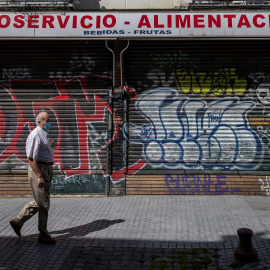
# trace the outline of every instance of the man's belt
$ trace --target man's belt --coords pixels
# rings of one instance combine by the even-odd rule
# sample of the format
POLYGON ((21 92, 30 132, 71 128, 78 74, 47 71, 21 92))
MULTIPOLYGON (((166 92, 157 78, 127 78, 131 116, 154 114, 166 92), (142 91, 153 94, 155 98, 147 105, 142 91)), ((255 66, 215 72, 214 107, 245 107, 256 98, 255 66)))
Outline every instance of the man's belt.
POLYGON ((36 161, 40 164, 51 165, 53 165, 53 162, 46 162, 36 161))

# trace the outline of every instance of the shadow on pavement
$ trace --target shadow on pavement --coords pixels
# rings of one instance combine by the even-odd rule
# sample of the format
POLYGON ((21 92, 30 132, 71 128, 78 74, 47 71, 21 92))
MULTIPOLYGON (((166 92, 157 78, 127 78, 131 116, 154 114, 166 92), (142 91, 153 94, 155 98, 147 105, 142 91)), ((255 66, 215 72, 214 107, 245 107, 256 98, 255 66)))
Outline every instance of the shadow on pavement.
MULTIPOLYGON (((56 239, 56 245, 46 245, 37 243, 37 234, 27 234, 19 238, 15 236, 0 236, 0 269, 26 269, 31 266, 32 270, 36 269, 40 270, 51 269, 55 270, 78 269, 102 269, 106 270, 121 269, 125 270, 164 269, 229 269, 227 266, 234 262, 233 253, 238 243, 238 235, 222 235, 218 241, 195 241, 191 242, 175 240, 171 241, 152 239, 144 239, 118 238, 113 237, 96 238, 92 233, 103 230, 111 226, 125 222, 125 220, 121 219, 110 220, 106 219, 100 219, 86 224, 54 231, 50 231, 56 239)), ((265 254, 259 252, 259 261, 248 266, 252 269, 269 269, 270 257, 270 252, 267 237, 263 237, 269 232, 260 232, 254 233, 253 243, 256 249, 260 245, 264 246, 265 254)), ((179 239, 180 235, 175 238, 179 239)))
MULTIPOLYGON (((93 232, 103 230, 115 224, 118 224, 126 221, 122 219, 111 220, 103 219, 99 219, 101 220, 96 220, 90 223, 61 230, 53 231, 49 232, 52 234, 66 234, 63 236, 68 237, 82 237, 87 235, 93 232)), ((62 236, 57 236, 55 237, 56 239, 60 237, 62 236)))

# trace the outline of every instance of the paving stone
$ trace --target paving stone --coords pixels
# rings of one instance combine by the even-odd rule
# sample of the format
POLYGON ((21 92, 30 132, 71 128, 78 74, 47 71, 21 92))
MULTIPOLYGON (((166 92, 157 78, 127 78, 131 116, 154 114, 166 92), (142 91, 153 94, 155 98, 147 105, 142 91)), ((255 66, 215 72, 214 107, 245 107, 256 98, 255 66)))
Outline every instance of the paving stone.
MULTIPOLYGON (((29 199, 25 198, 0 199, 1 209, 0 236, 0 252, 0 270, 11 269, 28 269, 32 270, 39 269, 65 270, 74 267, 85 269, 105 269, 113 260, 116 264, 111 266, 117 269, 149 269, 151 263, 170 262, 169 255, 177 250, 190 250, 194 248, 220 248, 218 261, 221 268, 230 269, 229 264, 234 262, 234 251, 238 244, 237 228, 249 226, 254 231, 253 244, 258 252, 260 260, 257 264, 246 264, 247 269, 265 269, 270 269, 270 210, 260 211, 251 207, 244 196, 229 195, 227 196, 139 196, 88 198, 53 198, 49 215, 49 228, 58 243, 53 247, 37 243, 37 216, 24 225, 22 230, 23 236, 19 240, 8 223, 29 199), (150 256, 157 253, 160 257, 153 260, 150 256), (28 256, 30 252, 33 256, 28 256)), ((259 196, 255 199, 260 200, 259 196)))

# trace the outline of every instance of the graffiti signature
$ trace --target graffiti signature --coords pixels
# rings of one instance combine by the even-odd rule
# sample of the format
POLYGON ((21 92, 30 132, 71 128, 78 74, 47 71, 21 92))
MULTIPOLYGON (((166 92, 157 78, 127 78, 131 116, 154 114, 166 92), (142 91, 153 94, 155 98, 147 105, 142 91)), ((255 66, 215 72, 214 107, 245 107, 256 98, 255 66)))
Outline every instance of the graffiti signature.
POLYGON ((175 177, 171 175, 165 175, 165 182, 168 189, 171 194, 181 194, 185 195, 188 194, 192 195, 196 194, 213 195, 223 195, 224 193, 229 191, 233 193, 236 192, 240 192, 241 188, 230 188, 226 186, 226 181, 223 180, 227 179, 225 175, 206 175, 202 176, 196 175, 176 175, 175 177))
POLYGON ((268 196, 270 195, 270 177, 268 176, 266 176, 265 179, 265 181, 260 178, 258 180, 262 183, 261 188, 262 191, 265 191, 268 196))
POLYGON ((128 137, 131 144, 139 143, 143 145, 143 151, 146 161, 153 167, 180 168, 186 169, 190 168, 203 169, 223 169, 228 170, 237 169, 241 170, 246 169, 253 169, 258 166, 262 157, 262 144, 259 137, 256 132, 250 129, 247 119, 247 113, 255 106, 253 101, 239 101, 238 97, 232 98, 224 98, 220 100, 208 103, 199 99, 190 99, 178 96, 178 91, 168 88, 157 88, 159 89, 150 90, 138 96, 135 104, 138 111, 145 118, 150 122, 150 125, 137 126, 133 124, 126 125, 124 131, 128 137))

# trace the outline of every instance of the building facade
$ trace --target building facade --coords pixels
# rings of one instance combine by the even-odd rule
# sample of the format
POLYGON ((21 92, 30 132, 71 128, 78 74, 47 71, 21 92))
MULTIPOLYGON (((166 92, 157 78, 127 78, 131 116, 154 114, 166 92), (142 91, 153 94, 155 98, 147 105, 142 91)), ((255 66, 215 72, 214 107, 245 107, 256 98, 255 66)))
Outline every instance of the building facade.
POLYGON ((52 194, 82 194, 118 196, 143 194, 194 195, 220 195, 231 194, 270 195, 269 164, 268 160, 270 144, 270 55, 269 51, 270 17, 268 2, 256 2, 236 1, 232 2, 188 1, 120 1, 83 1, 1 2, 0 23, 0 92, 0 196, 17 196, 30 194, 27 179, 27 160, 25 154, 25 141, 29 133, 35 126, 35 117, 40 110, 48 111, 52 124, 50 135, 56 142, 52 194))

